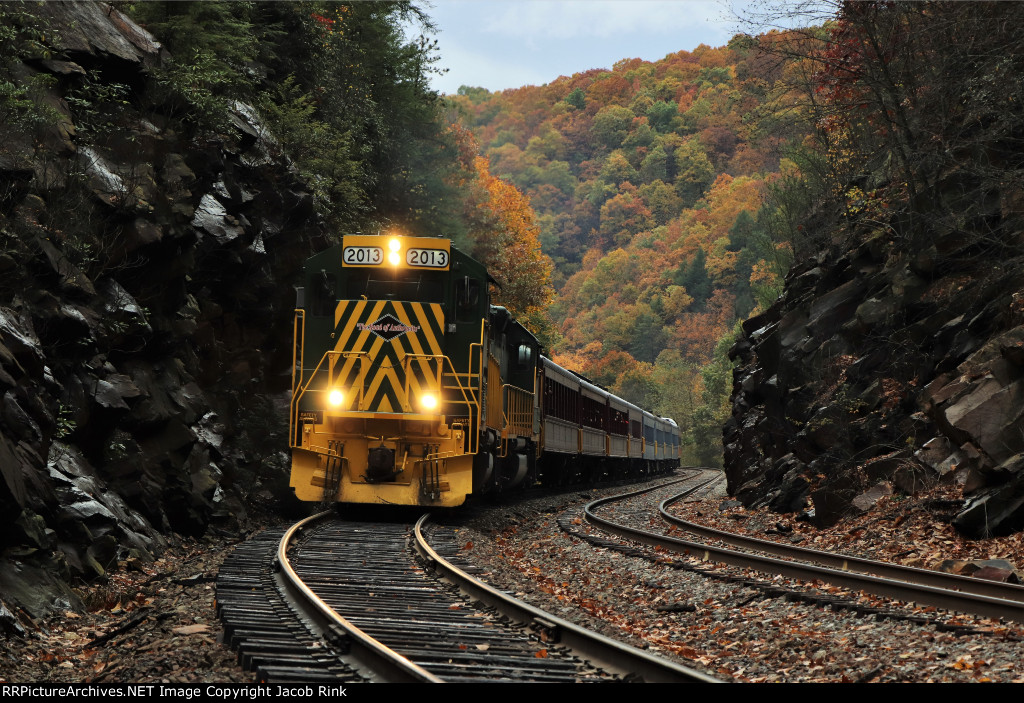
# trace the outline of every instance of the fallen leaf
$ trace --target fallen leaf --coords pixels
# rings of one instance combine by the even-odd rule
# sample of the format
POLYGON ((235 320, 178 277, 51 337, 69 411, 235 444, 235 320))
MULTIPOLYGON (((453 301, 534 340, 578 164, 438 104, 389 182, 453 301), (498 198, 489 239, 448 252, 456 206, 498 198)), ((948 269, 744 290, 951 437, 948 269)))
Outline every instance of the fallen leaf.
POLYGON ((209 631, 209 626, 204 624, 194 624, 196 625, 191 625, 174 628, 173 631, 176 634, 181 634, 185 635, 202 633, 209 631))

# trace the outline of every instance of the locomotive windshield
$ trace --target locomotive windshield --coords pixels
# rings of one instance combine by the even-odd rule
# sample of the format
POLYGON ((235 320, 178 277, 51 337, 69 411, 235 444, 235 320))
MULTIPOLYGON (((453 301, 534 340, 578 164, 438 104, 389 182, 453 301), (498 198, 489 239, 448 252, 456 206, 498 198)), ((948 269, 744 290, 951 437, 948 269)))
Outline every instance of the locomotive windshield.
POLYGON ((364 297, 368 300, 385 300, 414 301, 443 304, 445 300, 445 285, 448 274, 443 271, 415 270, 404 269, 398 271, 383 269, 346 269, 343 299, 356 300, 364 297))

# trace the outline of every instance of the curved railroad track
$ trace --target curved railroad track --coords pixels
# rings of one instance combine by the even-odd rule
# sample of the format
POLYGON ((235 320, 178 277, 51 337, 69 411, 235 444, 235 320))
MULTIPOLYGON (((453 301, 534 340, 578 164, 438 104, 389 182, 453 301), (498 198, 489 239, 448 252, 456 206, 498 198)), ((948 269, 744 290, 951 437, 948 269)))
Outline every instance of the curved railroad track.
POLYGON ((459 548, 451 531, 431 524, 425 515, 414 525, 386 522, 350 522, 324 512, 277 533, 241 545, 225 563, 217 582, 218 611, 224 623, 226 640, 239 652, 240 663, 256 671, 260 682, 457 682, 461 681, 554 682, 594 681, 711 682, 711 677, 587 631, 490 588, 467 572, 473 568, 458 558, 459 548))
MULTIPOLYGON (((586 520, 603 531, 671 553, 806 581, 823 581, 833 585, 896 600, 982 616, 1024 622, 1024 587, 1015 585, 825 552, 734 534, 684 521, 670 514, 667 507, 711 485, 716 479, 710 478, 660 501, 657 511, 661 519, 704 540, 700 542, 680 538, 646 526, 638 528, 636 519, 623 520, 606 518, 597 513, 600 508, 637 497, 661 487, 603 498, 589 503, 584 509, 586 520)), ((632 516, 649 516, 652 512, 648 507, 632 508, 632 516)))

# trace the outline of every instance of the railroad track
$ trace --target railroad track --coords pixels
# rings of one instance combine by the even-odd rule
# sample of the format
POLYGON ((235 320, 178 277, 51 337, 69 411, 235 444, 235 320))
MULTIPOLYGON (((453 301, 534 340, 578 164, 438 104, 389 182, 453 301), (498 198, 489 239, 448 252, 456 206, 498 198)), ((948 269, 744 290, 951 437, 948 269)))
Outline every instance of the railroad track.
POLYGON ((1024 622, 1024 587, 809 549, 725 532, 682 520, 670 514, 667 507, 711 485, 709 479, 662 500, 657 510, 662 519, 706 541, 697 542, 634 526, 598 515, 600 507, 639 496, 656 489, 648 489, 592 501, 583 509, 586 520, 603 531, 671 553, 787 577, 807 581, 820 580, 834 585, 883 597, 982 616, 1024 622))
POLYGON ((596 681, 709 682, 714 678, 582 629, 489 587, 469 573, 470 564, 455 565, 459 548, 451 531, 429 524, 426 515, 415 524, 348 522, 324 513, 299 523, 283 533, 269 534, 242 546, 225 563, 217 582, 218 608, 228 641, 239 653, 240 662, 257 672, 259 682, 458 682, 463 681, 554 682, 596 681))

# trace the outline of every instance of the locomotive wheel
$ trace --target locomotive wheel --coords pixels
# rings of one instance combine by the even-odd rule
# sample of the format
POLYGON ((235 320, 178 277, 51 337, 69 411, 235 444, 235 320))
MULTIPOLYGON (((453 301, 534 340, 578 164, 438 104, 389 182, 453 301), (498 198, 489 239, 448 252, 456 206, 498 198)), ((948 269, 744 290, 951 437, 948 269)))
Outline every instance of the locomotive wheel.
POLYGON ((495 487, 494 456, 491 452, 482 450, 475 455, 473 462, 473 484, 475 493, 486 493, 492 491, 495 487))

